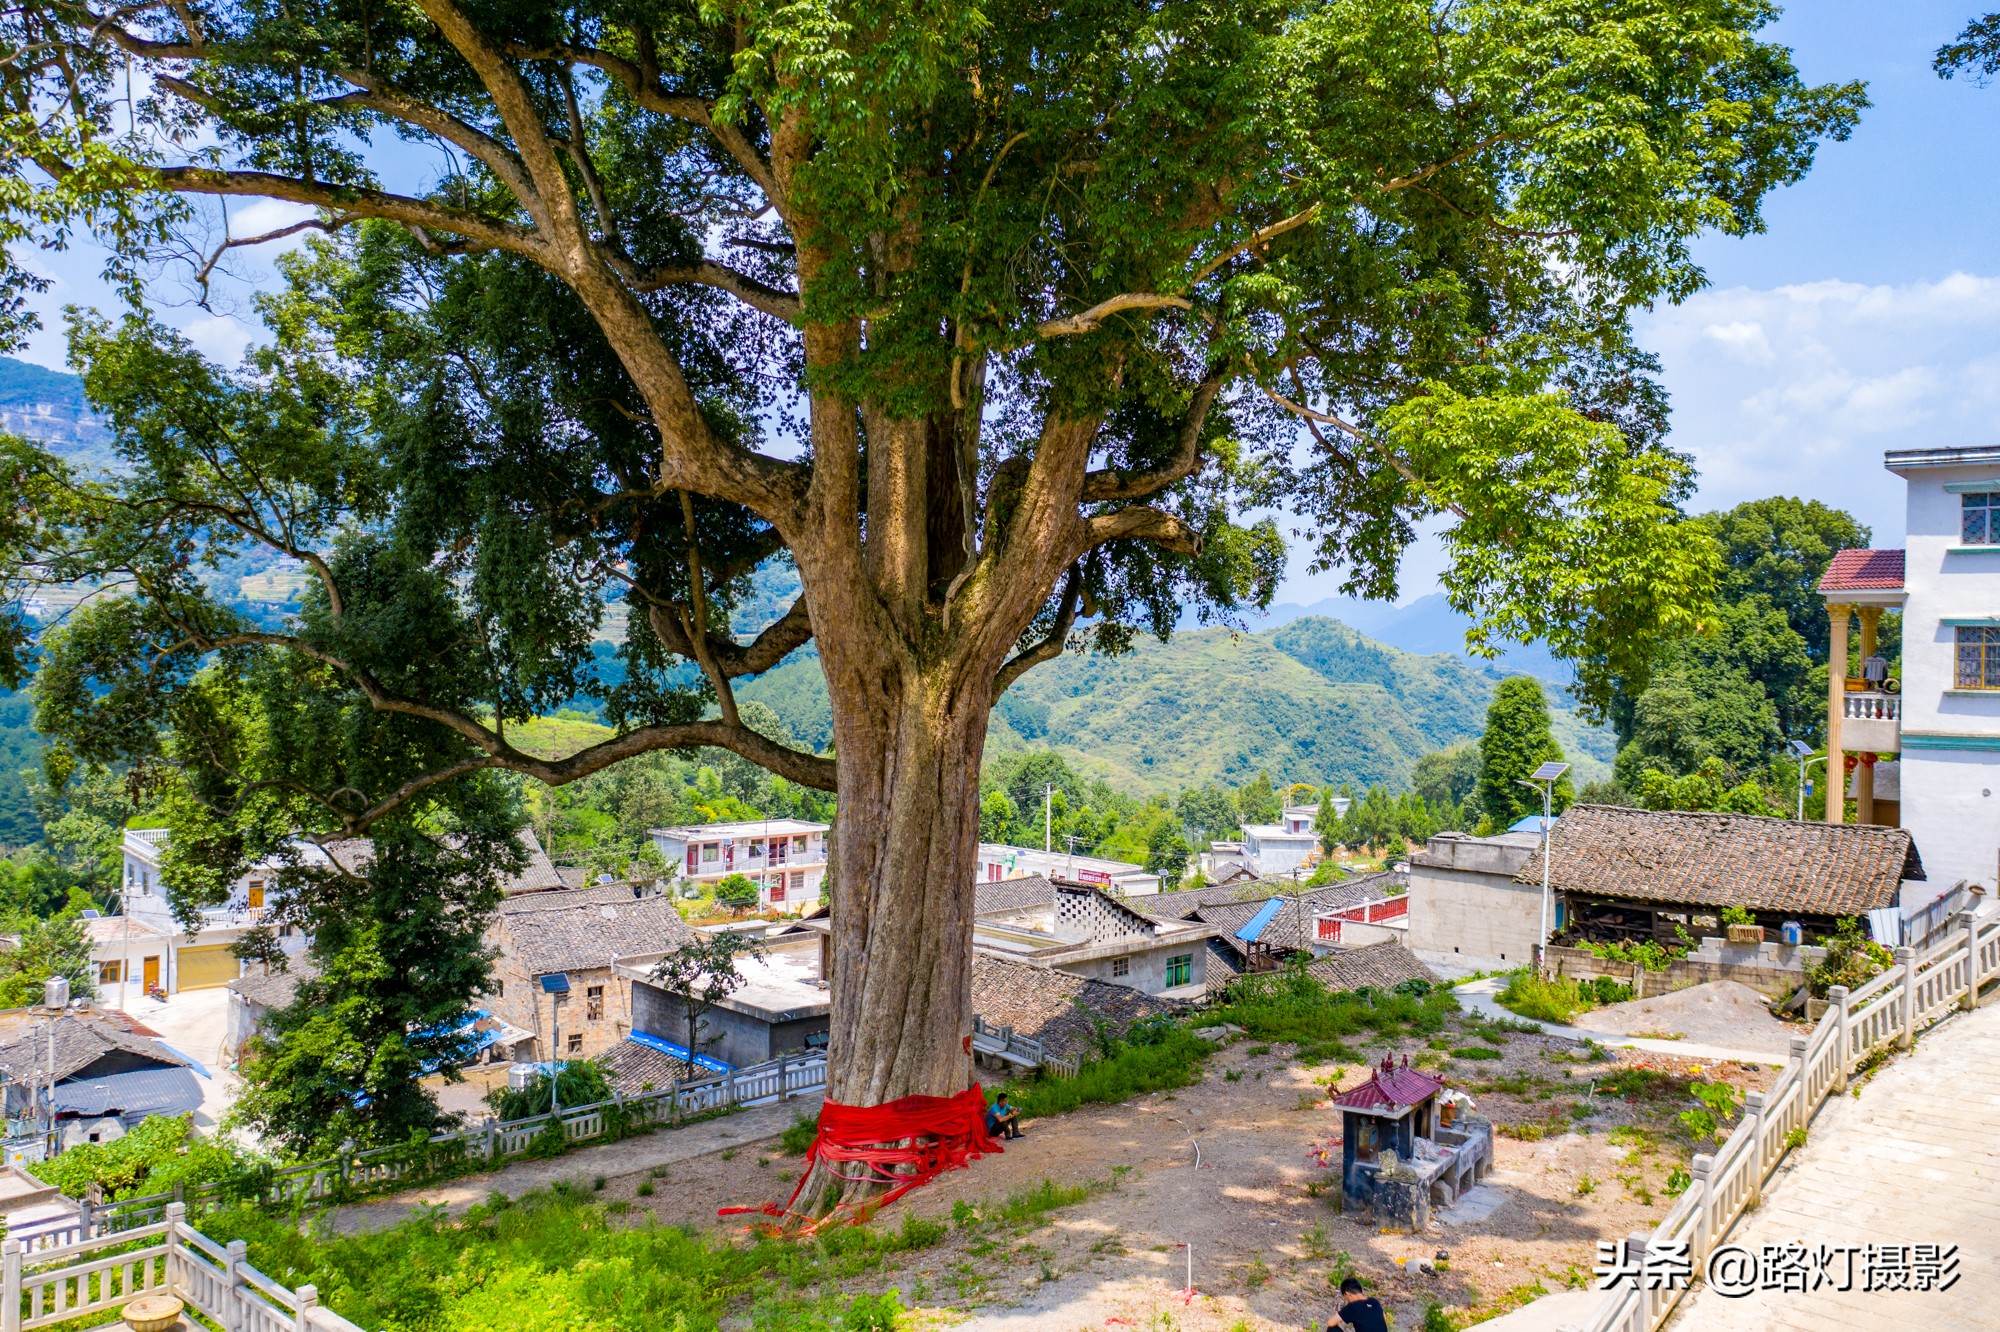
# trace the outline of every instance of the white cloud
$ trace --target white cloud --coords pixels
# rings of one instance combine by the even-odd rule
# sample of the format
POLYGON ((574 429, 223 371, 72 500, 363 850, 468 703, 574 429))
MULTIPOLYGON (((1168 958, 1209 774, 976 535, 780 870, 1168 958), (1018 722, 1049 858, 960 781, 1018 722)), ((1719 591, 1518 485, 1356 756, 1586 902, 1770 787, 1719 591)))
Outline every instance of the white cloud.
POLYGON ((252 333, 238 320, 226 314, 193 320, 181 330, 196 349, 209 359, 227 368, 233 368, 254 339, 252 333))
POLYGON ((1673 403, 1673 440, 1697 459, 1703 506, 1721 507, 1772 494, 1819 498, 1854 512, 1887 544, 1902 537, 1902 488, 1881 469, 1881 455, 1892 448, 1992 442, 2000 399, 2000 279, 1956 272, 1939 280, 1891 286, 1830 280, 1766 289, 1734 288, 1704 292, 1677 308, 1661 310, 1640 321, 1640 341, 1660 354, 1673 403))

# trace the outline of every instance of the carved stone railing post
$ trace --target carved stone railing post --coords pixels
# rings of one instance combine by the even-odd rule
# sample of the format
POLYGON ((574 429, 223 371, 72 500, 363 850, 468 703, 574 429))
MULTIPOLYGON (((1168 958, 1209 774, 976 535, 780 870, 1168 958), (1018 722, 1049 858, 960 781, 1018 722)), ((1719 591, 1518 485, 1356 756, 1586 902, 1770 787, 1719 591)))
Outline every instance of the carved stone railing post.
POLYGON ((1837 1021, 1836 1032, 1837 1050, 1836 1069, 1833 1087, 1836 1092, 1845 1092, 1848 1088, 1849 1067, 1852 1061, 1851 1020, 1849 989, 1844 986, 1831 986, 1828 991, 1828 999, 1835 1012, 1837 1021))
POLYGON ((1961 927, 1966 960, 1966 985, 1960 1001, 1962 1009, 1970 1010, 1976 1007, 1980 982, 1978 966, 1977 928, 1974 913, 1968 910, 1960 913, 1958 921, 1961 927))
POLYGON ((1766 1098, 1763 1092, 1750 1092, 1745 1095, 1744 1124, 1749 1125, 1749 1158, 1746 1162, 1749 1196, 1745 1208, 1755 1208, 1761 1200, 1763 1172, 1763 1137, 1765 1130, 1766 1098))
POLYGON ((1897 1043, 1900 1049, 1907 1051, 1913 1047, 1917 1024, 1918 975, 1915 949, 1904 945, 1895 950, 1894 959, 1901 972, 1899 988, 1902 1002, 1903 1029, 1897 1043))

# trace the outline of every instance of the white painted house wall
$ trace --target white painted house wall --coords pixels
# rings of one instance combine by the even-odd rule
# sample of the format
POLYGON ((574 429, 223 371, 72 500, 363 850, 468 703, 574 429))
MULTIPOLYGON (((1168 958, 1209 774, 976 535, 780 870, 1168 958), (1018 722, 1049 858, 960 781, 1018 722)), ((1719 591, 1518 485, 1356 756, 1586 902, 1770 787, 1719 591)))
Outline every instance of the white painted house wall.
POLYGON ((1961 542, 1961 493, 1947 486, 1990 480, 2000 491, 2000 448, 1892 452, 1886 465, 1906 480, 1905 600, 1903 610, 1903 700, 1900 823, 1910 830, 1927 872, 1927 881, 1907 883, 1902 894, 1906 911, 1932 899, 1963 879, 1993 888, 2000 873, 2000 690, 1960 690, 1955 687, 1955 620, 1984 619, 2000 625, 2000 546, 1969 548, 1961 542))

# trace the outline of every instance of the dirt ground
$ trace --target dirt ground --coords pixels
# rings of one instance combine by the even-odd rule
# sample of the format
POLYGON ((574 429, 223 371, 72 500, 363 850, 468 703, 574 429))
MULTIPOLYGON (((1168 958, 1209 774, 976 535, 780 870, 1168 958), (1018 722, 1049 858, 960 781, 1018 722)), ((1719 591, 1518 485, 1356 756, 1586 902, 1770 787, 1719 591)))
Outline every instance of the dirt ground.
POLYGON ((1726 1046, 1745 1051, 1784 1055, 1794 1034, 1804 1034, 1805 1029, 1773 1017, 1766 999, 1756 991, 1735 981, 1708 982, 1648 999, 1604 1006, 1576 1016, 1573 1026, 1609 1034, 1660 1037, 1726 1046))
MULTIPOLYGON (((945 1242, 897 1257, 852 1293, 898 1287, 907 1305, 935 1312, 939 1321, 980 1329, 1180 1328, 1256 1329, 1322 1326, 1340 1276, 1352 1271, 1373 1284, 1403 1330, 1421 1326, 1426 1306, 1438 1302, 1466 1322, 1496 1315, 1539 1293, 1579 1287, 1588 1280, 1598 1240, 1653 1227, 1671 1203, 1670 1176, 1700 1147, 1677 1124, 1691 1077, 1762 1090, 1776 1070, 1619 1050, 1593 1062, 1555 1038, 1498 1032, 1465 1018, 1435 1041, 1408 1040, 1367 1049, 1436 1064, 1497 1126, 1495 1173, 1418 1236, 1339 1211, 1339 1117, 1326 1098, 1366 1078, 1365 1067, 1300 1066, 1289 1049, 1240 1041, 1210 1058, 1201 1084, 1027 1125, 1025 1138, 902 1199, 876 1222, 893 1228, 905 1214, 950 1223, 959 1204, 990 1212, 998 1200, 1049 1181, 1094 1191, 1029 1226, 954 1228, 945 1242), (1444 1272, 1418 1270, 1442 1251, 1449 1255, 1444 1272), (1490 1049, 1499 1058, 1456 1057, 1462 1049, 1490 1049), (1194 1296, 1185 1296, 1191 1243, 1194 1296)), ((769 1138, 641 1173, 604 1179, 596 1195, 623 1213, 696 1228, 725 1227, 716 1205, 783 1200, 800 1165, 769 1138)))

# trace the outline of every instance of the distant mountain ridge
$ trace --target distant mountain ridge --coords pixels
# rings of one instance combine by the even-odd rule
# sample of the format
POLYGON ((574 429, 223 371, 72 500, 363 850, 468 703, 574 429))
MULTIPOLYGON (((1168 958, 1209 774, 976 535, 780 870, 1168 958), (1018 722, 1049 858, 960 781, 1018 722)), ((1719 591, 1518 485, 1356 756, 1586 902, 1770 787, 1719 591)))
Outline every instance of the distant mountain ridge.
POLYGON ((0 357, 0 432, 15 434, 41 443, 69 461, 92 470, 106 470, 117 465, 111 434, 90 409, 80 377, 9 357, 0 357))
MULTIPOLYGON (((1245 624, 1254 631, 1274 629, 1306 617, 1330 617, 1377 641, 1417 655, 1449 653, 1477 665, 1489 665, 1508 674, 1528 674, 1565 688, 1574 677, 1572 667, 1539 645, 1508 644, 1499 657, 1491 660, 1471 657, 1466 651, 1466 633, 1471 621, 1454 609, 1440 591, 1400 604, 1340 597, 1327 598, 1305 605, 1293 602, 1278 602, 1263 612, 1246 615, 1245 624)), ((1201 627, 1190 614, 1179 627, 1186 630, 1201 627)))
MULTIPOLYGON (((1263 768, 1282 780, 1405 786, 1417 757, 1480 734, 1495 685, 1506 674, 1447 653, 1414 654, 1365 636, 1329 617, 1303 616, 1262 632, 1182 631, 1164 644, 1146 637, 1123 657, 1067 654, 1030 672, 1003 696, 988 729, 989 755, 1029 747, 1054 748, 1079 769, 1133 792, 1170 791, 1216 779, 1238 784, 1263 768)), ((739 697, 767 702, 800 740, 820 748, 830 738, 830 712, 818 663, 808 647, 737 691, 739 697)), ((1553 705, 1556 733, 1582 782, 1608 774, 1612 736, 1553 705)))

